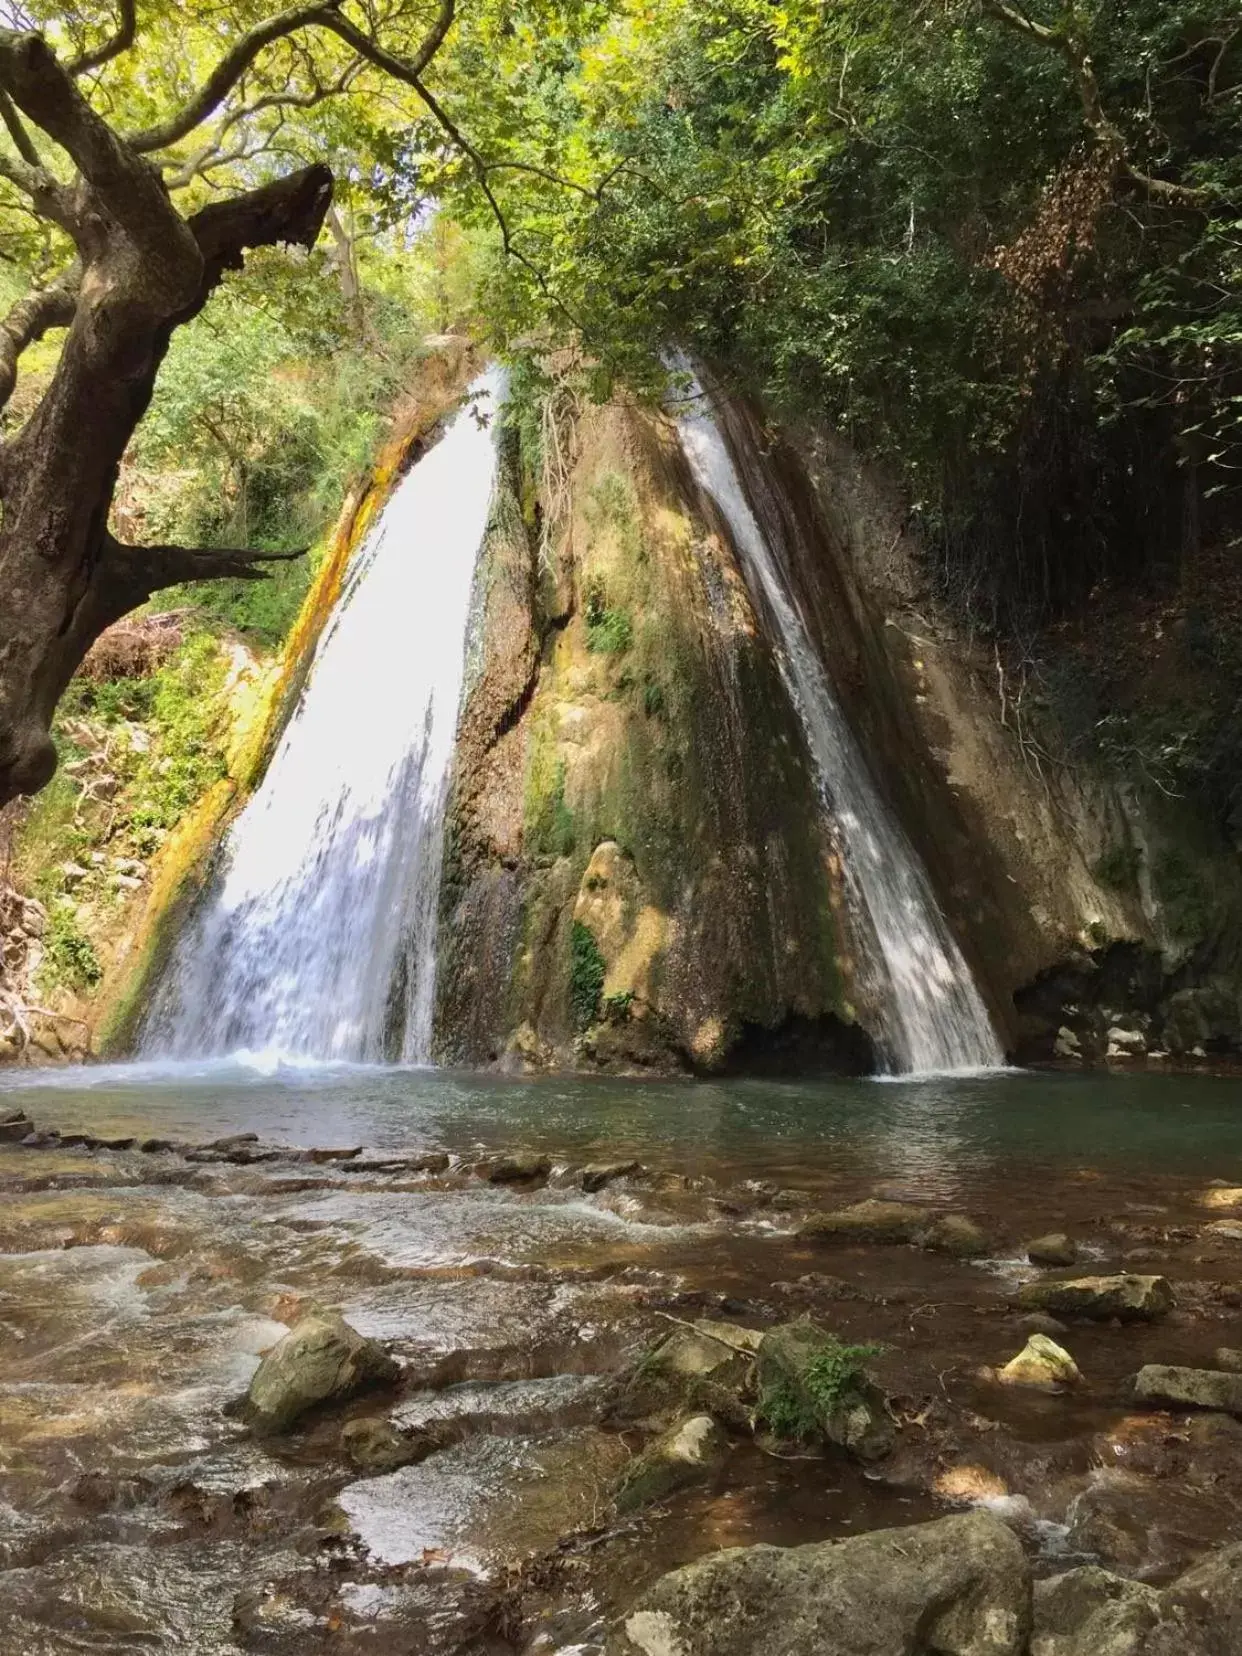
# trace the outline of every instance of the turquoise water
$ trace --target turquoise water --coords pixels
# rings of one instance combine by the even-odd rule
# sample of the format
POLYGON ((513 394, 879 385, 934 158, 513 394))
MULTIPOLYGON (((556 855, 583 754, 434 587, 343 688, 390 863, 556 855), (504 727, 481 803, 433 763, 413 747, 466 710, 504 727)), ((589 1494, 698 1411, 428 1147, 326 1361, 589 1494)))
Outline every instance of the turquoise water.
POLYGON ((816 1172, 896 1179, 937 1192, 1034 1172, 1090 1167, 1115 1171, 1242 1178, 1242 1079, 1218 1075, 1010 1073, 887 1083, 863 1080, 646 1081, 572 1078, 518 1080, 431 1070, 355 1067, 275 1068, 229 1062, 110 1066, 7 1073, 0 1078, 4 1106, 22 1104, 39 1124, 108 1134, 145 1133, 199 1139, 245 1130, 291 1144, 468 1148, 524 1145, 573 1158, 622 1155, 705 1172, 797 1182, 816 1172))

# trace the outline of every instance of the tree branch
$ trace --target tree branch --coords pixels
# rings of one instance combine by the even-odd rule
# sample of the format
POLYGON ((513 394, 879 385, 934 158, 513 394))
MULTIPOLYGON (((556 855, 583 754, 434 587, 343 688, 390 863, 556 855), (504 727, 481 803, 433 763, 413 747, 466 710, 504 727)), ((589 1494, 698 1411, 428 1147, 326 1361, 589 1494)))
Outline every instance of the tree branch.
POLYGON ((100 571, 111 598, 123 598, 126 610, 136 607, 157 591, 184 583, 229 578, 253 581, 267 579, 270 573, 263 565, 295 561, 307 555, 308 547, 280 553, 228 548, 188 548, 176 545, 130 546, 109 536, 105 543, 100 571))
POLYGON ((120 17, 117 29, 112 36, 92 51, 84 52, 66 66, 67 72, 74 77, 97 69, 129 49, 133 45, 136 34, 136 9, 135 0, 120 0, 120 17))
POLYGON ((1125 136, 1105 110, 1092 59, 1079 28, 1072 0, 1063 4, 1064 26, 1055 29, 1040 23, 1007 0, 980 0, 982 11, 1014 31, 1058 53, 1067 64, 1077 89, 1085 123, 1100 146, 1114 154, 1119 173, 1154 197, 1169 204, 1187 207, 1203 207, 1218 199, 1218 192, 1210 187, 1189 186, 1151 176, 1129 161, 1125 136))
POLYGON ((310 4, 291 8, 249 29, 222 58, 199 91, 178 113, 156 126, 128 136, 127 143, 141 154, 169 147, 185 137, 213 113, 265 47, 306 27, 323 26, 339 35, 376 66, 408 84, 414 84, 439 49, 454 21, 457 0, 442 0, 436 19, 413 57, 405 59, 387 50, 339 14, 343 0, 315 0, 310 4))
POLYGON ((19 360, 24 351, 53 328, 70 326, 76 310, 81 268, 75 263, 54 284, 19 301, 0 325, 0 410, 7 404, 16 383, 19 360))

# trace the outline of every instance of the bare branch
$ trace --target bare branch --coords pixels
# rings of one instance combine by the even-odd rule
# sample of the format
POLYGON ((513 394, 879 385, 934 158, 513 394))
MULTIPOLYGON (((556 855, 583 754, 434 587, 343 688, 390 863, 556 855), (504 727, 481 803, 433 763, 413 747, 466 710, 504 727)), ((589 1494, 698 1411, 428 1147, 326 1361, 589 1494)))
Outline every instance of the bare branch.
POLYGON ((120 0, 120 19, 115 33, 93 51, 85 52, 65 66, 68 73, 74 77, 97 69, 129 49, 133 45, 136 34, 136 9, 135 0, 120 0))

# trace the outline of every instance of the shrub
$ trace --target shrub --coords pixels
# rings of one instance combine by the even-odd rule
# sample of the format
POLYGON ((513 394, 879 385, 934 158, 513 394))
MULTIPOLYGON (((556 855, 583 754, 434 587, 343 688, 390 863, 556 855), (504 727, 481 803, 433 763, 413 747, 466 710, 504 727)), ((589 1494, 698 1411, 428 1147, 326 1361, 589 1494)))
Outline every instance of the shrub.
POLYGON ((80 993, 97 986, 103 975, 103 970, 91 941, 81 929, 73 905, 61 899, 50 907, 44 942, 44 954, 38 974, 42 988, 63 987, 80 993))
POLYGON ((1123 893, 1131 893, 1137 889, 1142 857, 1140 849, 1133 845, 1115 845, 1108 848, 1095 862, 1093 872, 1100 884, 1123 893))
POLYGON ((597 1020, 599 1013, 607 966, 590 929, 580 922, 574 921, 571 934, 570 1001, 575 1027, 582 1031, 597 1020))

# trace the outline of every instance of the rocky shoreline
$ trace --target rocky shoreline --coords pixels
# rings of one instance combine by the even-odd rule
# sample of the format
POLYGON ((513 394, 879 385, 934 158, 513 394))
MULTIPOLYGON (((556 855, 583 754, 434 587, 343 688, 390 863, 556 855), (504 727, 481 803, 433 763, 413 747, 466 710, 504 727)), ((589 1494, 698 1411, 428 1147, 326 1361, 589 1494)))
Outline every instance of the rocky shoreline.
POLYGON ((1107 1181, 1084 1170, 1061 1187, 1001 1192, 991 1209, 967 1212, 829 1178, 801 1188, 691 1176, 620 1155, 573 1162, 536 1147, 290 1147, 243 1132, 202 1141, 56 1130, 14 1111, 0 1121, 0 1497, 14 1521, 0 1533, 0 1586, 12 1620, 0 1651, 62 1650, 67 1628, 105 1630, 123 1602, 135 1636, 176 1645, 177 1571, 201 1574, 205 1605, 186 1650, 215 1653, 420 1650, 428 1655, 869 1656, 927 1651, 973 1656, 1211 1656, 1242 1650, 1242 1286, 1242 1188, 1187 1179, 1107 1181), (111 1286, 78 1302, 92 1271, 111 1286))

